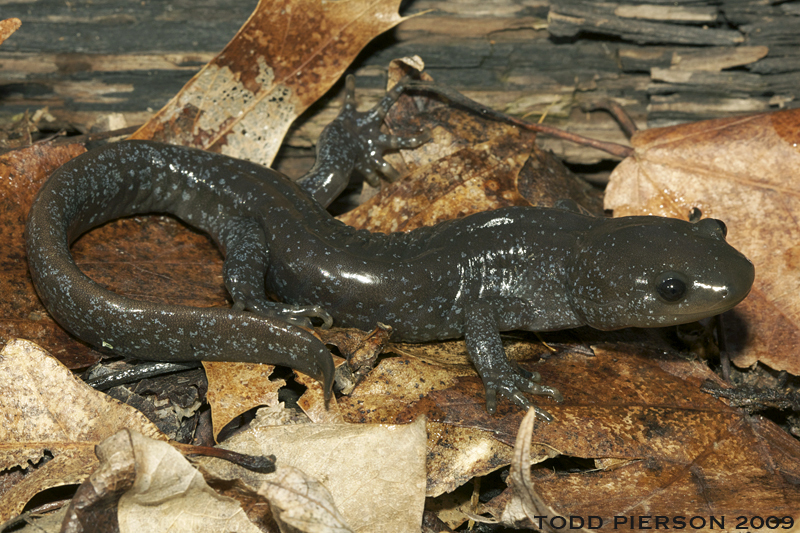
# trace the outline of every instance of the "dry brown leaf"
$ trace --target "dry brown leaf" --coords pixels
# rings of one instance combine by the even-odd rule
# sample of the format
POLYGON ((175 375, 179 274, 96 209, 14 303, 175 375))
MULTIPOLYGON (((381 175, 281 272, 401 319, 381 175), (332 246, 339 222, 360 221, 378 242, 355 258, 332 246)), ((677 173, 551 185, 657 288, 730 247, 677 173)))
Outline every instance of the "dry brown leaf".
MULTIPOLYGON (((312 478, 322 481, 333 497, 334 503, 354 531, 406 532, 418 529, 422 518, 425 490, 425 420, 405 425, 303 424, 282 426, 261 425, 260 411, 248 429, 228 439, 221 447, 241 453, 256 455, 275 454, 278 466, 291 466, 299 469, 312 478)), ((200 462, 209 475, 222 479, 240 479, 251 487, 259 488, 264 480, 274 480, 273 474, 257 474, 214 458, 201 458, 200 462)))
POLYGON ((345 223, 364 229, 387 232, 408 231, 423 226, 429 226, 448 219, 509 205, 531 205, 517 193, 515 185, 521 169, 529 157, 535 138, 533 134, 522 135, 513 131, 484 143, 472 145, 419 169, 410 176, 384 188, 380 195, 340 217, 345 223))
POLYGON ((489 474, 508 465, 512 461, 513 448, 507 444, 498 441, 489 432, 473 427, 459 427, 455 425, 429 421, 426 429, 431 437, 429 440, 427 496, 436 497, 455 490, 472 480, 489 474))
POLYGON ((219 55, 202 69, 175 97, 131 138, 159 140, 207 149, 267 165, 271 163, 290 124, 338 80, 346 68, 370 40, 404 20, 397 12, 400 0, 350 0, 334 2, 319 2, 315 0, 260 0, 256 9, 234 38, 219 55))
POLYGON ((728 241, 754 263, 756 270, 755 286, 747 299, 726 316, 729 349, 736 364, 744 367, 760 360, 773 368, 800 375, 800 360, 795 349, 800 343, 800 229, 797 222, 800 211, 800 145, 800 109, 773 113, 709 121, 638 132, 631 140, 636 152, 619 165, 612 174, 605 198, 606 208, 614 210, 615 216, 646 214, 686 218, 693 207, 701 208, 703 215, 723 220, 728 225, 728 241))
POLYGON ((0 20, 0 44, 1 44, 12 35, 15 31, 21 27, 21 23, 20 19, 16 18, 8 18, 10 19, 0 20))
MULTIPOLYGON (((179 303, 201 307, 227 304, 222 275, 222 258, 220 252, 207 236, 190 231, 176 220, 165 217, 136 217, 112 222, 80 238, 71 249, 77 263, 90 277, 107 288, 147 301, 179 303)), ((0 300, 0 338, 28 338, 38 343, 70 368, 85 367, 98 361, 101 354, 68 334, 52 320, 40 302, 30 279, 25 258, 24 226, 35 194, 52 171, 73 157, 85 151, 81 145, 53 146, 39 144, 0 156, 0 232, 7 238, 0 250, 0 266, 5 274, 0 279, 0 293, 6 296, 0 300)))
MULTIPOLYGON (((295 381, 306 387, 306 390, 298 400, 297 405, 302 409, 305 414, 313 423, 326 424, 344 423, 335 396, 326 401, 324 397, 324 391, 321 385, 317 380, 299 372, 294 371, 295 381)), ((335 358, 341 361, 340 365, 345 363, 339 358, 335 358)))
POLYGON ((0 294, 5 295, 0 300, 0 339, 17 337, 30 339, 39 343, 70 367, 83 366, 96 362, 98 355, 90 352, 85 346, 79 345, 51 319, 40 302, 30 279, 25 254, 24 230, 28 212, 36 192, 51 172, 73 157, 86 151, 81 145, 54 147, 39 144, 0 156, 0 232, 4 237, 3 245, 0 249, 0 269, 4 273, 0 278, 0 294))
POLYGON ((89 387, 38 346, 28 341, 12 339, 0 353, 0 405, 6 422, 0 428, 0 471, 20 465, 24 468, 39 462, 47 451, 55 458, 35 469, 22 481, 3 494, 0 510, 0 522, 18 514, 29 499, 41 490, 51 487, 82 482, 98 463, 94 455, 94 446, 122 428, 131 428, 156 439, 165 439, 158 429, 139 412, 89 387))
MULTIPOLYGON (((546 504, 564 515, 599 515, 609 519, 616 514, 709 515, 708 508, 732 520, 739 514, 794 514, 800 507, 800 493, 795 485, 800 471, 800 445, 769 420, 752 419, 699 390, 704 380, 720 380, 701 363, 685 361, 678 356, 643 351, 597 348, 595 358, 573 352, 556 355, 535 364, 518 360, 523 367, 540 372, 544 383, 557 387, 564 394, 565 402, 557 405, 545 397, 534 401, 554 415, 554 422, 537 425, 533 448, 534 462, 560 455, 598 460, 599 470, 567 475, 548 474, 549 470, 539 472, 535 481, 546 504)), ((513 444, 523 413, 506 402, 501 402, 494 417, 483 409, 483 388, 477 375, 464 371, 456 378, 448 369, 426 370, 430 365, 405 357, 383 360, 351 397, 339 399, 339 407, 347 420, 380 420, 385 423, 406 421, 423 414, 441 427, 429 432, 429 464, 457 479, 467 477, 476 461, 441 452, 464 445, 452 439, 444 427, 483 432, 507 444, 513 444)), ((445 485, 446 479, 429 478, 429 488, 445 485)), ((524 351, 518 346, 511 354, 524 351)))
POLYGON ((387 344, 391 334, 391 328, 379 323, 372 331, 367 332, 352 328, 334 328, 318 331, 318 335, 325 344, 335 346, 342 357, 346 358, 350 368, 356 373, 365 372, 372 368, 375 362, 387 344))
MULTIPOLYGON (((429 498, 426 503, 426 515, 433 514, 450 529, 454 530, 470 519, 467 513, 474 514, 474 507, 472 500, 476 492, 473 485, 465 485, 451 492, 443 494, 435 498, 429 498)), ((439 531, 439 529, 434 529, 430 531, 439 531)))
POLYGON ((212 411, 213 436, 215 440, 223 428, 236 417, 249 410, 260 405, 273 406, 278 403, 278 390, 287 384, 284 379, 273 380, 269 379, 275 367, 268 364, 203 362, 208 380, 208 391, 206 397, 212 411))

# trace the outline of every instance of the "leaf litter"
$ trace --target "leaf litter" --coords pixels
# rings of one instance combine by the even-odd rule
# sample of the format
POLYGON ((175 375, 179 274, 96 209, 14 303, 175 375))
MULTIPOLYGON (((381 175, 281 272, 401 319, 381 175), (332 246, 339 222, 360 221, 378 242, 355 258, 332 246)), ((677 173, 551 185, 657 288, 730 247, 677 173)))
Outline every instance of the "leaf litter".
MULTIPOLYGON (((448 523, 454 527, 478 512, 490 513, 505 524, 518 523, 521 514, 503 514, 523 489, 539 491, 533 501, 550 512, 588 514, 603 508, 606 518, 622 513, 706 513, 709 504, 719 513, 789 513, 798 508, 796 485, 800 461, 797 443, 769 420, 745 415, 698 391, 702 381, 716 379, 702 363, 687 361, 668 344, 659 344, 657 353, 630 345, 641 337, 621 335, 621 344, 597 348, 593 357, 579 335, 555 356, 530 335, 511 335, 504 339, 510 354, 523 366, 542 373, 544 381, 563 390, 568 402, 546 406, 557 418, 553 424, 536 426, 530 447, 535 457, 517 456, 518 472, 554 457, 586 459, 595 467, 578 473, 552 472, 548 466, 533 468, 533 482, 516 483, 517 496, 508 491, 480 507, 466 500, 448 523), (714 488, 724 484, 727 497, 714 488), (694 496, 702 492, 704 508, 694 496)), ((469 365, 461 341, 426 345, 387 345, 381 340, 366 359, 377 366, 352 391, 327 407, 311 380, 298 376, 309 388, 300 403, 314 419, 356 423, 406 423, 427 417, 428 450, 427 495, 443 494, 514 461, 513 445, 523 413, 502 403, 495 418, 485 413, 480 380, 469 365), (381 349, 396 356, 376 359, 381 349)), ((533 136, 494 122, 480 122, 432 100, 420 107, 428 114, 435 141, 418 149, 400 154, 393 162, 420 182, 416 191, 405 180, 383 189, 351 217, 360 224, 384 223, 402 229, 501 205, 548 205, 567 196, 590 212, 598 212, 597 198, 547 154, 536 149, 533 136), (562 181, 531 192, 529 184, 541 182, 552 174, 562 181), (447 173, 472 166, 475 173, 460 172, 461 182, 446 182, 447 173), (495 172, 480 172, 483 164, 495 172)), ((181 277, 157 270, 166 248, 174 250, 175 264, 202 249, 195 264, 209 265, 199 278, 212 279, 191 297, 208 305, 224 305, 219 255, 204 237, 191 234, 184 246, 162 245, 184 232, 176 222, 163 218, 153 225, 152 218, 110 224, 133 225, 132 233, 165 228, 159 235, 144 235, 159 244, 149 252, 153 262, 144 269, 136 267, 122 277, 144 273, 150 277, 136 289, 110 286, 127 294, 159 300, 165 291, 149 288, 160 281, 178 294, 187 287, 181 277)), ((246 121, 230 119, 237 106, 218 106, 229 115, 206 123, 207 100, 184 96, 184 107, 162 114, 147 126, 173 140, 188 132, 183 142, 215 147, 224 153, 238 144, 229 133, 247 134, 246 121)), ((723 217, 730 227, 731 243, 750 253, 733 238, 739 227, 751 227, 734 218, 711 196, 691 197, 678 187, 670 200, 656 187, 658 199, 644 201, 648 209, 661 202, 683 217, 696 206, 707 216, 723 217)), ((423 120, 406 110, 425 101, 419 95, 402 97, 389 119, 398 134, 404 127, 417 132, 423 120)), ((75 248, 76 256, 96 258, 130 252, 107 247, 108 237, 89 241, 106 227, 84 237, 75 248)), ((647 146, 630 158, 650 162, 662 147, 644 132, 632 140, 635 148, 647 146)), ((261 401, 274 403, 273 391, 220 411, 215 435, 223 421, 261 401)), ((227 49, 203 76, 222 76, 217 99, 243 89, 224 80, 229 74, 220 71, 227 49)), ((364 447, 364 456, 387 450, 384 463, 395 462, 402 453, 385 442, 364 447)), ((255 62, 241 79, 269 81, 264 64, 255 62)), ((778 117, 771 126, 790 141, 795 121, 778 117)), ((109 278, 131 263, 127 257, 109 268, 109 278)), ((787 213, 792 213, 790 183, 784 189, 787 213)), ((269 116, 285 122, 292 113, 279 110, 269 116)), ((274 147, 249 156, 267 161, 274 147)), ((707 142, 728 143, 731 139, 707 134, 707 142)), ((772 147, 753 159, 771 162, 772 147)), ((206 92, 211 85, 199 83, 189 91, 206 92)), ((91 260, 80 265, 96 279, 91 260)), ((274 83, 265 95, 282 95, 274 83)), ((731 142, 735 153, 743 153, 743 144, 731 142)), ((351 476, 340 488, 357 487, 351 476)), ((650 180, 653 173, 646 168, 639 172, 650 180)), ((252 84, 246 89, 255 95, 260 89, 252 84)), ((235 385, 219 396, 237 393, 235 385)), ((94 460, 83 454, 75 462, 94 460)), ((701 123, 695 128, 709 130, 709 124, 701 123)), ((276 123, 279 138, 286 130, 276 123)), ((8 199, 8 181, 1 197, 8 199)), ((28 212, 23 201, 18 213, 28 212)), ((778 271, 779 279, 792 269, 778 271)))

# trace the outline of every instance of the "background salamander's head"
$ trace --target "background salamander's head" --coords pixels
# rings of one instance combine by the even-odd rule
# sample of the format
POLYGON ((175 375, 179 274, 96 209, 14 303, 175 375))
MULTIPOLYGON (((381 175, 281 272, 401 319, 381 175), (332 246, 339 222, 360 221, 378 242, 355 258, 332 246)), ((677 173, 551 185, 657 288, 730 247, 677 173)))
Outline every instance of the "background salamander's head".
POLYGON ((729 310, 747 296, 754 280, 754 267, 750 261, 725 241, 725 225, 716 219, 705 219, 695 223, 660 217, 624 217, 608 220, 590 230, 579 239, 575 253, 570 255, 567 272, 575 308, 591 327, 606 330, 628 327, 656 327, 690 322, 729 310))

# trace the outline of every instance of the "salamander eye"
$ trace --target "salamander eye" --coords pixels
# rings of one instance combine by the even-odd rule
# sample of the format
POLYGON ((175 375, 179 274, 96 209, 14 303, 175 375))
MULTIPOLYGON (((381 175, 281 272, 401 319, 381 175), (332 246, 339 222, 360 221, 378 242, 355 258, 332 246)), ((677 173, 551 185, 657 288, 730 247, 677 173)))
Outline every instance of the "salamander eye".
POLYGON ((724 222, 720 220, 716 220, 716 221, 719 225, 723 235, 723 237, 727 237, 727 227, 724 222))
POLYGON ((664 272, 657 277, 656 282, 656 290, 660 297, 667 302, 673 303, 683 299, 687 290, 687 284, 683 275, 675 272, 664 272))

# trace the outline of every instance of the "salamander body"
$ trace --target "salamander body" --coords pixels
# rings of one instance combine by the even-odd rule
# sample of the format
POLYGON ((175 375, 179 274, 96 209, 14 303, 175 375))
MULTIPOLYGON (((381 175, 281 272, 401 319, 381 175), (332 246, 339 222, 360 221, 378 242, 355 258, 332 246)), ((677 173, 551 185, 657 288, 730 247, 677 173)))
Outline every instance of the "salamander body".
POLYGON ((410 342, 465 337, 470 356, 486 386, 488 409, 494 411, 497 391, 523 407, 530 404, 521 391, 560 397, 559 393, 507 362, 498 332, 515 329, 546 331, 586 325, 601 329, 663 326, 688 322, 729 310, 747 295, 755 277, 752 264, 725 241, 724 224, 710 218, 695 223, 655 217, 596 218, 569 209, 517 207, 482 213, 405 233, 375 234, 351 228, 331 217, 324 208, 341 190, 354 165, 373 180, 377 171, 389 171, 379 156, 382 149, 418 145, 426 138, 400 139, 379 134, 381 118, 402 89, 396 89, 372 112, 369 132, 356 126, 351 83, 343 114, 324 133, 314 170, 297 184, 274 171, 252 163, 204 151, 146 141, 117 142, 79 156, 58 169, 44 185, 32 207, 27 224, 27 252, 33 281, 46 308, 59 324, 85 342, 128 356, 156 361, 225 360, 284 364, 319 378, 329 394, 334 370, 328 349, 309 329, 310 319, 367 329, 380 322, 393 326, 393 338, 410 342), (168 213, 210 234, 226 255, 224 278, 234 303, 232 308, 195 308, 133 300, 102 288, 78 270, 68 247, 82 233, 116 218, 144 213, 168 213), (266 294, 277 295, 283 303, 268 301, 266 294))

